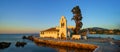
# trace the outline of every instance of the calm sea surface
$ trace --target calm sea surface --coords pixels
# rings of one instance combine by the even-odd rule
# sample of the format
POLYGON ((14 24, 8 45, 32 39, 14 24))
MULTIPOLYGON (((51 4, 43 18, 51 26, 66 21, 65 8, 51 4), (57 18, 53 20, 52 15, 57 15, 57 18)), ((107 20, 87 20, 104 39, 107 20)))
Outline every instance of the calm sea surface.
MULTIPOLYGON (((82 50, 78 49, 80 50, 76 49, 71 49, 67 48, 57 47, 52 46, 51 48, 51 46, 47 46, 43 45, 42 44, 38 45, 31 41, 23 39, 22 38, 24 35, 27 36, 31 35, 39 37, 39 34, 0 34, 0 42, 11 42, 11 43, 10 47, 4 49, 0 49, 0 52, 89 52, 87 51, 92 52, 89 50, 82 50), (15 44, 17 41, 26 42, 28 42, 26 43, 28 44, 23 47, 16 47, 15 44)), ((109 38, 107 37, 116 39, 120 40, 120 35, 108 35, 102 34, 104 35, 97 34, 95 35, 87 35, 90 37, 96 37, 109 38)))
POLYGON ((113 35, 101 34, 93 34, 91 35, 87 35, 90 37, 95 37, 108 38, 112 38, 118 40, 120 40, 120 35, 113 35))

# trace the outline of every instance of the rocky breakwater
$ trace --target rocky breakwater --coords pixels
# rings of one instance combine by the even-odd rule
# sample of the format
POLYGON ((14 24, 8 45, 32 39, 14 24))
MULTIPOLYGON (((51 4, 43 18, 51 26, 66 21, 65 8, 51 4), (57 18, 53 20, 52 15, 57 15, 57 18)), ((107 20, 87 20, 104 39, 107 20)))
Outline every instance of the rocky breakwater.
POLYGON ((33 38, 35 43, 39 44, 43 44, 55 46, 65 47, 78 49, 82 49, 95 50, 98 46, 91 44, 86 44, 73 42, 65 41, 60 41, 50 40, 46 40, 35 38, 33 38))

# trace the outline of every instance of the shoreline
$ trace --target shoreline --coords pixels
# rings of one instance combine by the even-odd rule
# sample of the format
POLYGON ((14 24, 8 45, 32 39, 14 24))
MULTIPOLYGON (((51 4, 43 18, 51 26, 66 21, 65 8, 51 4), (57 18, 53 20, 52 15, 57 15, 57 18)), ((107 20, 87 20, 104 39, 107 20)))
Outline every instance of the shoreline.
POLYGON ((100 46, 99 46, 92 52, 97 52, 98 49, 99 51, 100 46))

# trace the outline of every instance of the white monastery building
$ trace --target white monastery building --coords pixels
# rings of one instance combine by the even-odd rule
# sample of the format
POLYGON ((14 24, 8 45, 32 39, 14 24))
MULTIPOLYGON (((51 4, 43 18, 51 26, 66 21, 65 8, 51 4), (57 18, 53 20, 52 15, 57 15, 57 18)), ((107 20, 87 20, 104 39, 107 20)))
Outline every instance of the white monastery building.
POLYGON ((67 21, 65 17, 63 16, 62 16, 59 22, 59 26, 52 28, 46 30, 40 31, 40 37, 43 38, 55 38, 55 39, 59 38, 63 39, 66 38, 64 39, 69 38, 75 38, 80 39, 80 35, 71 35, 72 32, 73 34, 73 29, 76 27, 72 26, 67 26, 67 21))

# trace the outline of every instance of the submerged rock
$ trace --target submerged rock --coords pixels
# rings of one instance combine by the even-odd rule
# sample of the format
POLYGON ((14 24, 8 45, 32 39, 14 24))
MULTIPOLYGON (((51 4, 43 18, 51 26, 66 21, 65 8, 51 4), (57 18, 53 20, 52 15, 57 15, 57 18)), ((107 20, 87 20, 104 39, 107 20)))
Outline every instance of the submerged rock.
POLYGON ((4 49, 9 47, 11 43, 9 42, 0 42, 0 49, 4 49))
POLYGON ((14 46, 19 47, 23 47, 28 43, 24 42, 16 42, 16 45, 14 46))

